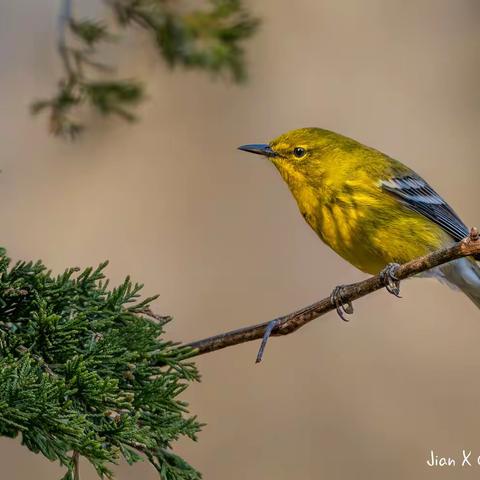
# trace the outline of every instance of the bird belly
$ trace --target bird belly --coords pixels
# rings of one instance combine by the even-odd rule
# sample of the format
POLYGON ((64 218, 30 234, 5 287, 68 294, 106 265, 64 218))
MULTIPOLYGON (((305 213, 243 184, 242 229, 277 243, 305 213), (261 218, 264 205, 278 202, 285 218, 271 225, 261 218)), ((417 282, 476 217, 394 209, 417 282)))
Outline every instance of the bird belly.
POLYGON ((391 213, 389 209, 370 209, 360 213, 356 209, 336 205, 322 208, 314 224, 309 223, 323 241, 338 254, 354 266, 362 271, 373 275, 378 273, 389 263, 404 263, 435 250, 448 243, 452 243, 452 239, 434 224, 418 214, 407 209, 400 215, 391 213))

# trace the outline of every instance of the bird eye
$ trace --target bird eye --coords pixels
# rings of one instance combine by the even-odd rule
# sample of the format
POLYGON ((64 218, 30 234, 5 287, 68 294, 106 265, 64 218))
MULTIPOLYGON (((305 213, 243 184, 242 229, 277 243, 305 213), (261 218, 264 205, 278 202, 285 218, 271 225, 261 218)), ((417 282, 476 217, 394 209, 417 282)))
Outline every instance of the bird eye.
POLYGON ((298 158, 300 158, 304 156, 306 152, 306 150, 304 148, 300 147, 295 147, 293 151, 294 155, 298 158))

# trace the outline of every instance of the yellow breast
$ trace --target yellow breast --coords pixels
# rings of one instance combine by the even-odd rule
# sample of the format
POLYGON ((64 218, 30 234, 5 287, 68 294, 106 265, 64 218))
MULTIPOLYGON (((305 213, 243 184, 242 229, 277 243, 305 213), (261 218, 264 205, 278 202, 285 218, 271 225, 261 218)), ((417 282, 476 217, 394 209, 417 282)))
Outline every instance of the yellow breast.
POLYGON ((340 169, 330 168, 321 179, 315 172, 305 173, 285 162, 276 165, 292 193, 305 220, 325 243, 346 260, 359 269, 370 274, 376 274, 391 262, 403 263, 417 257, 425 254, 451 241, 448 235, 439 227, 428 219, 404 206, 382 189, 379 183, 374 181, 368 173, 360 168, 347 174, 340 169))

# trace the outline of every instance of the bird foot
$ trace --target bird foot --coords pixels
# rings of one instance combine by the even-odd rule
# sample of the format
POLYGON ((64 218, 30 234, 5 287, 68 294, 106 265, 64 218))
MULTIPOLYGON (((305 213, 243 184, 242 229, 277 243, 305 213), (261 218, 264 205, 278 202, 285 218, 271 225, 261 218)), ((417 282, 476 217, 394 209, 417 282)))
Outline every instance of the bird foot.
POLYGON ((349 285, 340 285, 335 287, 330 296, 330 300, 332 304, 336 309, 336 311, 339 316, 343 321, 348 322, 349 320, 345 317, 345 313, 346 314, 350 315, 354 313, 352 302, 350 301, 345 302, 343 298, 345 288, 349 285))
POLYGON ((394 295, 398 298, 401 298, 400 294, 400 282, 396 275, 396 271, 400 265, 397 263, 390 263, 380 272, 380 276, 385 285, 386 290, 390 293, 394 295))

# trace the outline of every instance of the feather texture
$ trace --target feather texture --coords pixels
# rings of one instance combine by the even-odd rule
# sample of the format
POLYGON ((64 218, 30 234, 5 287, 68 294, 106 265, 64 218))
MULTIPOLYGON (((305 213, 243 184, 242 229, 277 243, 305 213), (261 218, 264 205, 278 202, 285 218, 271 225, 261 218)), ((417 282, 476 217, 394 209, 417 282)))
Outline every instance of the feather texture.
MULTIPOLYGON (((305 220, 328 246, 357 268, 369 274, 379 273, 389 262, 403 263, 461 240, 468 235, 468 229, 456 213, 428 183, 405 165, 375 149, 366 146, 354 140, 331 131, 315 128, 305 128, 288 132, 272 141, 265 149, 267 158, 275 165, 291 191, 305 220)), ((480 309, 480 267, 472 257, 448 263, 430 271, 425 275, 434 276, 453 287, 462 290, 480 309)), ((245 150, 258 153, 258 145, 250 146, 245 150)))
POLYGON ((402 176, 394 177, 386 181, 382 181, 381 185, 383 189, 393 195, 406 206, 415 211, 423 215, 434 222, 447 232, 455 241, 459 241, 468 235, 468 229, 451 207, 447 203, 427 182, 420 177, 413 174, 402 176))

